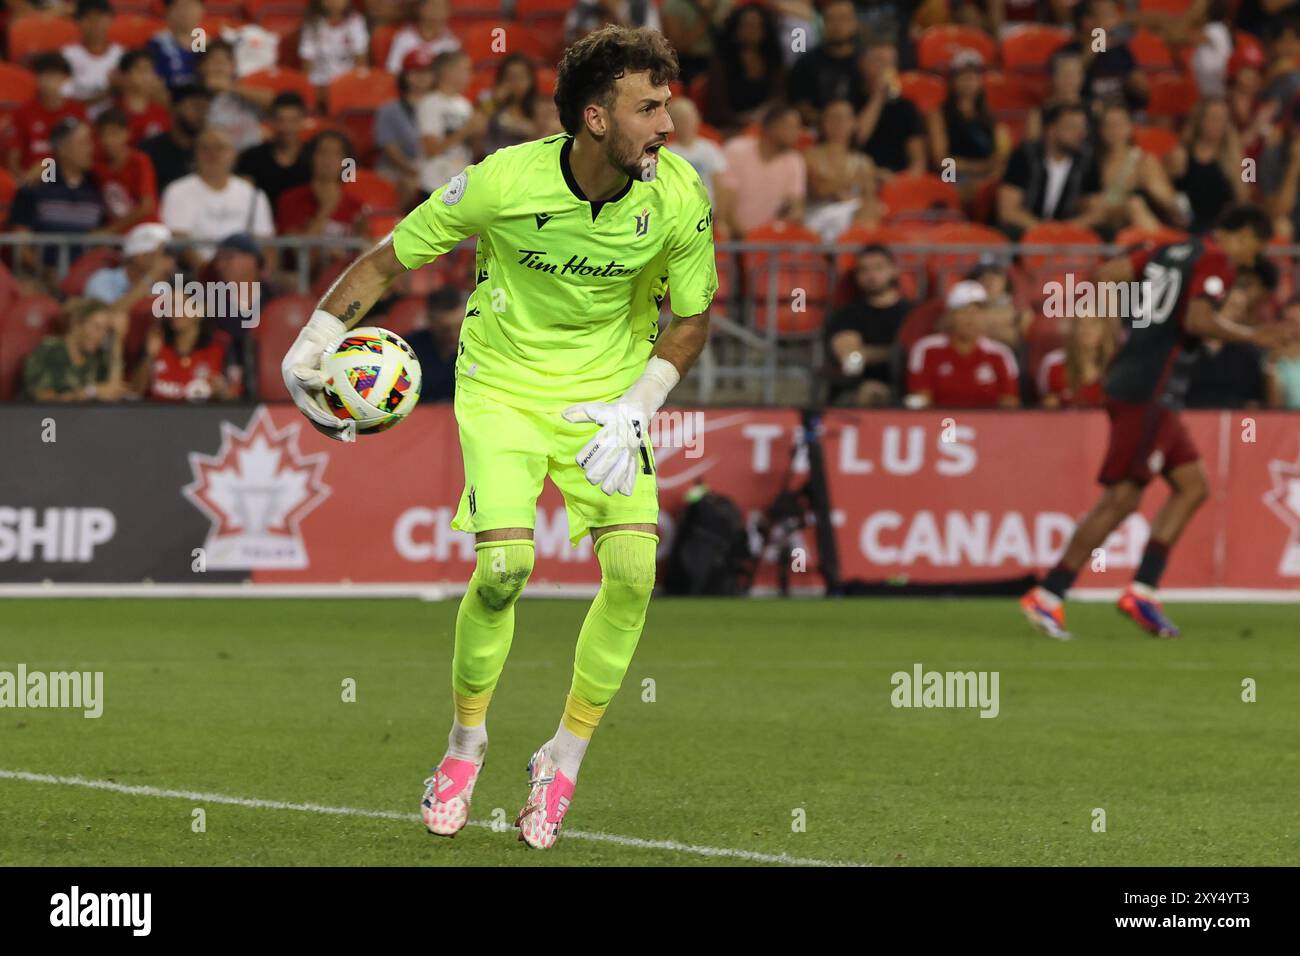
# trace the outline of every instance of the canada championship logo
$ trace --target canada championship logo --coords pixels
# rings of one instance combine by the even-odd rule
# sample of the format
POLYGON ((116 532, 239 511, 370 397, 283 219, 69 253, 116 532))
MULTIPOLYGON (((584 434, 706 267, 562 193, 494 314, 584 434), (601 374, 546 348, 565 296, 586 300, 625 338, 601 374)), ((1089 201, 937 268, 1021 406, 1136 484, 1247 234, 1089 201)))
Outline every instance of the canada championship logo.
POLYGON ((299 423, 290 424, 277 432, 265 407, 259 407, 244 430, 223 420, 221 449, 213 456, 192 452, 187 456, 195 481, 181 489, 186 498, 208 517, 212 524, 205 541, 206 566, 211 569, 295 569, 308 567, 308 557, 299 528, 301 520, 328 497, 331 490, 321 480, 328 457, 324 452, 303 456, 298 449, 299 423))
POLYGON ((1279 575, 1290 577, 1300 577, 1300 449, 1294 461, 1271 460, 1268 465, 1273 487, 1263 496, 1264 503, 1290 528, 1291 534, 1285 546, 1278 570, 1279 575))

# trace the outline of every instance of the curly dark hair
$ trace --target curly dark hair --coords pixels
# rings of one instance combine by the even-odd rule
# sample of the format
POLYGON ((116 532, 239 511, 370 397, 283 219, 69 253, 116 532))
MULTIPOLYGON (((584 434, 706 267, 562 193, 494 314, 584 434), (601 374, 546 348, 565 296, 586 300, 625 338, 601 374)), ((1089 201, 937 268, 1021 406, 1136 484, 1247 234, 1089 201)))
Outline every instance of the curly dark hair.
POLYGON ((631 28, 611 25, 597 29, 568 47, 559 65, 554 96, 561 124, 573 136, 583 127, 583 109, 594 101, 606 109, 612 108, 616 80, 628 73, 649 71, 651 82, 658 87, 677 80, 680 71, 677 56, 671 45, 660 32, 644 28, 631 28))

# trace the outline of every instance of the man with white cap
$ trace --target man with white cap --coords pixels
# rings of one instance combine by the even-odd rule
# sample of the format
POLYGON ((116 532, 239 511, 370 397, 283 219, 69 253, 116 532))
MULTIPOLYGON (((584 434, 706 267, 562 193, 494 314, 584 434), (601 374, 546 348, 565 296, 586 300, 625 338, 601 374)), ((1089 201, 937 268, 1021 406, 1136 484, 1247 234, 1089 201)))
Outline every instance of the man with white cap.
POLYGON ((973 280, 964 280, 955 284, 947 295, 943 324, 946 331, 923 337, 915 343, 910 353, 907 405, 911 407, 1015 407, 1019 405, 1019 372, 1013 352, 1005 345, 985 336, 985 311, 988 295, 982 284, 973 280))
POLYGON ((123 262, 121 266, 101 269, 92 274, 84 289, 85 296, 107 303, 114 312, 128 313, 137 304, 151 294, 151 289, 155 282, 162 280, 170 282, 177 265, 167 249, 167 245, 172 239, 172 232, 164 225, 155 222, 138 224, 126 234, 123 250, 123 262))

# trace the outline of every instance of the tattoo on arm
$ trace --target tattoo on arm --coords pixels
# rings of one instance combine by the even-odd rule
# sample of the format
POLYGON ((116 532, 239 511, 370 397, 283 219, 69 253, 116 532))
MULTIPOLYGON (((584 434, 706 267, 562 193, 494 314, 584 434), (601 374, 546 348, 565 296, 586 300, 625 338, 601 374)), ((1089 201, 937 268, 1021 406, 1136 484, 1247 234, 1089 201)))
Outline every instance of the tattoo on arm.
POLYGON ((361 308, 362 303, 359 301, 354 301, 350 303, 341 319, 346 326, 350 324, 361 308))

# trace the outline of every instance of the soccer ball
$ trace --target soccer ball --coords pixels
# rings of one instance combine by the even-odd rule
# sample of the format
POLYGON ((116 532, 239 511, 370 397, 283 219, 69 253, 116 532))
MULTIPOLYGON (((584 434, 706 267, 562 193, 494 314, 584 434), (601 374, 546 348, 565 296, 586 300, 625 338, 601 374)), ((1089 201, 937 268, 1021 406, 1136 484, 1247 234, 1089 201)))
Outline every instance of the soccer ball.
POLYGON ((377 433, 392 427, 405 418, 418 402, 422 379, 420 364, 410 346, 399 336, 382 328, 364 327, 346 332, 323 356, 321 368, 324 379, 324 395, 327 406, 338 418, 355 421, 357 433, 377 433))

